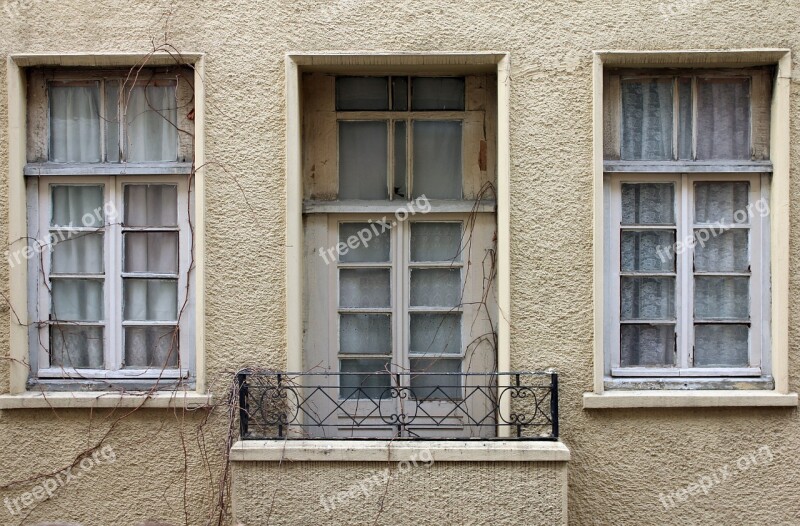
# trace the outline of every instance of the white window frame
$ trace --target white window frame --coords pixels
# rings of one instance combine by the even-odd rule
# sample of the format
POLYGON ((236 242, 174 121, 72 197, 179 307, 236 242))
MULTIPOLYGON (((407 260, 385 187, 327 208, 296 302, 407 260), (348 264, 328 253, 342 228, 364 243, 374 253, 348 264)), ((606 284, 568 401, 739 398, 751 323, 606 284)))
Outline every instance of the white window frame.
MULTIPOLYGON (((621 225, 621 184, 626 183, 670 183, 675 184, 676 242, 685 242, 698 226, 694 222, 694 182, 714 181, 727 182, 747 181, 750 186, 748 201, 751 206, 761 199, 769 205, 770 177, 765 174, 687 174, 644 173, 606 175, 606 208, 608 215, 606 230, 609 254, 605 278, 610 285, 607 294, 609 338, 607 373, 612 377, 644 378, 649 377, 755 377, 768 376, 770 369, 770 342, 769 215, 763 217, 756 211, 748 222, 750 261, 750 339, 748 367, 692 367, 694 340, 693 294, 694 278, 693 263, 694 249, 690 246, 681 251, 675 251, 676 267, 676 367, 620 367, 620 334, 621 326, 620 313, 621 289, 620 254, 621 230, 629 228, 621 225)), ((635 323, 648 323, 643 319, 635 323)))
MULTIPOLYGON (((51 199, 49 186, 58 184, 93 185, 103 184, 104 190, 104 203, 112 203, 119 215, 113 223, 106 222, 104 229, 104 359, 105 369, 79 369, 49 366, 50 260, 51 250, 44 250, 40 259, 32 258, 33 268, 36 272, 36 278, 30 281, 36 285, 29 295, 36 299, 37 325, 30 339, 31 356, 36 358, 36 376, 40 379, 79 379, 138 380, 175 379, 193 376, 195 371, 194 328, 194 280, 191 272, 193 245, 190 212, 193 208, 189 178, 185 176, 53 176, 37 178, 29 186, 29 203, 32 207, 31 222, 31 238, 46 239, 50 229, 51 199), (177 186, 177 201, 179 244, 178 275, 178 291, 179 369, 154 368, 122 368, 124 349, 123 338, 125 325, 175 325, 171 322, 124 322, 122 289, 123 277, 122 267, 123 257, 122 232, 129 230, 122 224, 124 216, 124 185, 163 184, 177 186)), ((136 277, 146 278, 147 274, 137 272, 136 277)))

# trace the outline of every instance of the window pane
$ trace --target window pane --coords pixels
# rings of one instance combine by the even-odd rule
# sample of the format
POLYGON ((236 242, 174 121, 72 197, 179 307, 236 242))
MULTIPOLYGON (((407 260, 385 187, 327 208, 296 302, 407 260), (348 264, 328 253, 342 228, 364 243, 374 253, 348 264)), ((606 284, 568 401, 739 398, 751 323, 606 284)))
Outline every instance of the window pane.
POLYGON ((412 109, 416 111, 425 110, 441 110, 462 111, 465 107, 465 79, 461 77, 413 77, 412 82, 412 97, 411 101, 412 109))
POLYGON ((621 158, 627 160, 669 160, 673 158, 673 79, 668 79, 624 80, 621 85, 622 107, 622 139, 621 158))
POLYGON ((177 280, 167 279, 124 279, 124 319, 140 321, 177 321, 177 280))
POLYGON ((749 363, 749 329, 747 325, 715 325, 697 324, 695 328, 695 338, 694 365, 698 367, 730 366, 737 367, 747 367, 749 363))
POLYGON ((124 366, 136 368, 176 368, 178 364, 179 351, 178 353, 179 339, 176 327, 154 326, 156 327, 125 327, 125 347, 124 366))
POLYGON ((339 353, 344 354, 391 354, 392 350, 391 316, 387 314, 340 314, 340 340, 339 353))
POLYGON ((425 359, 412 359, 410 363, 412 373, 444 373, 442 374, 411 374, 410 383, 414 398, 418 400, 453 399, 460 399, 461 373, 461 360, 425 359))
POLYGON ((424 196, 430 199, 460 199, 462 195, 462 121, 413 121, 413 198, 424 196))
POLYGON ((675 225, 675 189, 673 183, 624 183, 622 187, 622 224, 627 225, 645 224, 654 225, 675 225))
POLYGON ((407 182, 407 129, 405 121, 395 121, 394 142, 394 192, 396 197, 408 197, 407 182))
POLYGON ((691 78, 680 78, 678 83, 679 93, 679 103, 678 158, 681 160, 692 160, 692 111, 692 82, 691 78))
POLYGON ((336 109, 340 111, 352 111, 389 110, 389 104, 388 77, 336 77, 336 109))
POLYGON ((140 185, 125 185, 125 226, 134 227, 166 227, 177 226, 177 185, 140 185))
POLYGON ((675 329, 673 325, 646 325, 642 324, 632 325, 621 325, 621 367, 648 366, 673 366, 675 362, 675 329))
POLYGON ((749 277, 707 277, 695 276, 694 308, 696 319, 749 319, 749 277))
POLYGON ((387 158, 388 152, 387 143, 388 139, 387 122, 381 121, 339 121, 339 199, 387 199, 387 158))
POLYGON ((130 89, 130 94, 126 109, 126 119, 127 123, 126 136, 126 157, 129 162, 162 161, 176 161, 178 153, 177 104, 175 86, 136 86, 130 89))
POLYGON ((694 184, 695 200, 695 223, 704 224, 710 224, 719 222, 723 224, 745 224, 749 222, 748 211, 747 212, 749 186, 749 182, 698 182, 694 184))
POLYGON ((392 109, 396 111, 408 111, 408 77, 392 77, 392 88, 393 100, 392 109))
POLYGON ((621 236, 621 271, 626 272, 675 272, 675 232, 671 230, 667 231, 659 230, 657 231, 622 231, 621 236))
POLYGON ((749 231, 745 229, 733 229, 722 232, 706 230, 695 230, 695 238, 697 242, 694 249, 694 265, 696 272, 749 272, 749 266, 748 245, 749 231))
POLYGON ((461 244, 462 238, 461 223, 427 222, 413 222, 411 228, 411 261, 416 262, 427 261, 432 262, 461 261, 461 244))
POLYGON ((53 279, 51 283, 51 294, 52 298, 51 313, 51 320, 72 321, 103 321, 104 309, 103 282, 99 280, 71 279, 53 279))
POLYGON ((106 81, 106 115, 105 119, 106 139, 106 154, 108 162, 120 162, 120 135, 119 107, 120 103, 119 82, 115 81, 106 81))
POLYGON ((461 326, 462 313, 435 314, 431 313, 410 313, 410 334, 409 353, 416 354, 434 355, 439 354, 458 354, 462 352, 461 326))
POLYGON ((391 233, 389 229, 383 231, 383 226, 379 223, 340 223, 339 228, 339 242, 348 245, 347 251, 339 256, 341 262, 388 262, 390 257, 391 233), (357 248, 349 248, 353 246, 357 248))
POLYGON ((390 269, 340 269, 339 274, 340 286, 339 303, 340 307, 347 308, 390 308, 390 269))
POLYGON ((50 110, 50 160, 54 162, 101 162, 100 105, 99 87, 96 82, 93 86, 49 86, 50 110))
POLYGON ((170 274, 178 274, 178 232, 126 232, 124 236, 125 257, 124 262, 124 272, 144 272, 170 274))
POLYGON ((697 159, 750 159, 750 79, 697 79, 698 98, 697 103, 697 159))
POLYGON ((445 307, 454 307, 460 304, 462 288, 460 268, 443 268, 441 269, 410 269, 410 306, 445 307))
POLYGON ((73 185, 52 185, 52 213, 51 222, 52 226, 85 227, 102 227, 105 220, 103 205, 103 186, 73 185))
POLYGON ((391 394, 389 390, 391 383, 391 375, 386 373, 389 369, 389 361, 378 359, 347 359, 340 361, 340 371, 345 374, 340 375, 340 398, 345 399, 372 398, 371 399, 389 398, 391 394))
POLYGON ((104 237, 102 233, 73 233, 57 232, 52 234, 58 238, 52 248, 52 259, 51 274, 103 274, 103 258, 104 254, 103 245, 104 237))
POLYGON ((621 277, 621 320, 671 320, 675 318, 675 277, 621 277))
POLYGON ((55 367, 104 369, 104 336, 102 327, 54 325, 50 329, 50 366, 55 367))

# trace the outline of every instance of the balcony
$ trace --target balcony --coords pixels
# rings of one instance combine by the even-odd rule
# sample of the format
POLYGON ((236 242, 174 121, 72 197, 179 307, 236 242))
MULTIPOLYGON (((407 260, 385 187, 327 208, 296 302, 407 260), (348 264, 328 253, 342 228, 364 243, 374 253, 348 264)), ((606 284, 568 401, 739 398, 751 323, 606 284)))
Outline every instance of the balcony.
POLYGON ((241 440, 330 439, 483 440, 558 440, 558 377, 556 372, 449 373, 435 372, 393 373, 388 372, 364 373, 298 373, 246 370, 238 374, 240 433, 241 440))

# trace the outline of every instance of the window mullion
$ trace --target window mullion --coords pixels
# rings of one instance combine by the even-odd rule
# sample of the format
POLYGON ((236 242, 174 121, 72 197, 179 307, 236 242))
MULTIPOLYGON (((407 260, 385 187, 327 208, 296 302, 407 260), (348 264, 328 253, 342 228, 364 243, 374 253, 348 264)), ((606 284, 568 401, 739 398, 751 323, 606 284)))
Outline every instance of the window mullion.
MULTIPOLYGON (((410 365, 408 356, 409 320, 409 307, 408 286, 409 275, 408 254, 409 256, 408 245, 410 241, 409 230, 404 222, 400 222, 392 229, 393 243, 395 249, 392 253, 392 265, 394 273, 394 284, 395 292, 393 304, 396 331, 395 348, 393 355, 393 361, 397 364, 399 371, 409 371, 410 365)), ((402 381, 407 382, 409 377, 401 377, 402 381)))
MULTIPOLYGON (((680 310, 677 322, 676 333, 676 338, 678 350, 678 363, 680 368, 688 368, 692 366, 694 346, 693 329, 693 247, 689 243, 687 249, 682 252, 679 259, 678 277, 679 281, 677 289, 680 303, 680 310)), ((688 174, 682 174, 679 186, 680 204, 679 211, 678 240, 688 240, 693 238, 693 216, 692 209, 693 197, 692 186, 688 174)))
POLYGON ((117 216, 112 218, 106 217, 107 256, 106 279, 105 285, 107 302, 106 329, 107 336, 106 341, 107 345, 106 354, 107 368, 115 371, 121 369, 122 365, 121 335, 122 327, 122 311, 123 305, 121 267, 122 252, 121 241, 121 225, 123 214, 123 205, 118 185, 120 184, 115 177, 110 177, 107 182, 108 191, 107 202, 113 203, 117 216))

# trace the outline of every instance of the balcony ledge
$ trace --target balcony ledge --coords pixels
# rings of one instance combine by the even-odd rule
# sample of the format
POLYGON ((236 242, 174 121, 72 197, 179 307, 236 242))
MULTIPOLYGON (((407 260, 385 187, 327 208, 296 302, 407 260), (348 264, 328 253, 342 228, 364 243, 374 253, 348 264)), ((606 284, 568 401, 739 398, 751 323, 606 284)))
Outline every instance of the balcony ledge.
POLYGON ((570 451, 561 441, 500 441, 466 440, 462 441, 444 440, 407 441, 373 440, 247 440, 237 442, 231 447, 230 457, 232 461, 247 462, 280 462, 284 461, 305 462, 385 462, 390 461, 397 462, 419 460, 421 453, 435 462, 565 462, 570 460, 570 451))
POLYGON ((601 394, 593 393, 583 393, 583 409, 644 408, 717 407, 798 407, 798 393, 783 394, 772 391, 730 391, 708 390, 687 391, 669 390, 654 390, 652 391, 606 391, 601 394))
POLYGON ((199 409, 212 406, 213 398, 210 393, 164 391, 152 393, 130 392, 30 392, 19 394, 6 394, 0 395, 0 409, 6 410, 21 409, 69 409, 80 408, 101 409, 130 408, 199 409))

